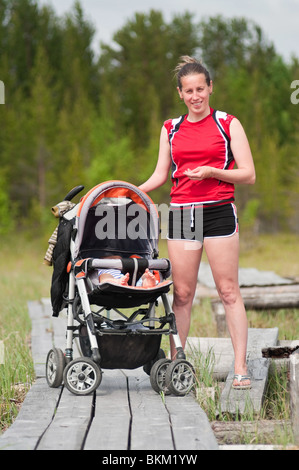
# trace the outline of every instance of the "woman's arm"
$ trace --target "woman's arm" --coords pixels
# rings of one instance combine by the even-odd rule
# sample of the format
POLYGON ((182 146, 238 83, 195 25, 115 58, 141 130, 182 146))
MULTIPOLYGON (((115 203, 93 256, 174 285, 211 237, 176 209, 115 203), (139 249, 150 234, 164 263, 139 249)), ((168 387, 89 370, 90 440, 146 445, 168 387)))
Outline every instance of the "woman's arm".
POLYGON ((188 169, 185 173, 190 179, 199 180, 208 178, 212 178, 234 184, 255 184, 255 171, 254 164, 249 144, 244 130, 240 122, 235 117, 230 124, 231 142, 231 148, 236 164, 236 168, 231 170, 225 170, 207 166, 198 167, 192 170, 188 169))
POLYGON ((163 126, 161 131, 160 138, 159 154, 157 164, 155 169, 153 173, 149 179, 145 182, 138 187, 145 192, 149 192, 163 185, 167 180, 170 167, 171 163, 170 152, 170 147, 166 128, 163 126))

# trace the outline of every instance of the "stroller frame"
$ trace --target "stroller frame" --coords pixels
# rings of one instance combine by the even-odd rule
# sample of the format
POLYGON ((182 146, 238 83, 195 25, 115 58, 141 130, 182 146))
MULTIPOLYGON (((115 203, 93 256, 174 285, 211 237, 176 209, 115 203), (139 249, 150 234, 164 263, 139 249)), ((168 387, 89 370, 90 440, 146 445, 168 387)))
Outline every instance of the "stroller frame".
MULTIPOLYGON (((67 264, 67 278, 64 295, 58 310, 67 309, 67 322, 65 351, 53 347, 48 354, 46 364, 46 378, 50 387, 58 387, 63 383, 73 394, 84 395, 94 392, 102 381, 102 369, 126 368, 133 369, 141 366, 150 377, 152 387, 156 392, 173 393, 177 395, 184 395, 190 391, 194 384, 194 371, 192 366, 186 359, 176 326, 175 316, 171 308, 167 294, 172 283, 166 280, 171 274, 170 262, 166 259, 157 259, 158 253, 156 244, 159 232, 155 224, 158 220, 158 213, 150 213, 154 204, 148 196, 133 185, 120 181, 114 181, 101 184, 89 191, 81 201, 60 218, 60 223, 71 225, 70 235, 69 260, 67 264), (106 199, 112 185, 114 195, 116 189, 120 189, 121 194, 128 194, 146 206, 152 232, 150 237, 145 258, 138 256, 115 259, 98 257, 101 252, 96 243, 91 250, 84 245, 85 233, 85 223, 92 207, 106 199), (131 286, 121 286, 111 282, 99 283, 97 273, 99 269, 115 269, 130 273, 131 286), (137 279, 147 268, 151 271, 158 271, 161 280, 156 287, 148 289, 135 286, 137 279), (166 358, 164 352, 160 347, 162 335, 172 335, 177 354, 174 362, 166 358), (73 358, 73 341, 79 339, 80 358, 73 358), (165 313, 165 316, 156 316, 156 308, 161 298, 165 313), (138 307, 133 313, 125 314, 120 309, 131 310, 138 307), (152 205, 149 212, 148 205, 152 205)), ((64 199, 70 201, 84 187, 80 186, 74 188, 64 199)), ((52 305, 56 302, 55 293, 51 291, 52 305)), ((57 308, 53 309, 53 315, 58 317, 57 308)), ((116 253, 114 245, 112 254, 116 253)))

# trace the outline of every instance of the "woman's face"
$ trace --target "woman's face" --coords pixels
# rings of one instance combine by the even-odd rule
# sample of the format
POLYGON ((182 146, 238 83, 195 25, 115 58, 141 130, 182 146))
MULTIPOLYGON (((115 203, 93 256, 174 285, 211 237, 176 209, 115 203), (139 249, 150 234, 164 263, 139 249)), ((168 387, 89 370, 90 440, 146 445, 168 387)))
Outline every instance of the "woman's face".
POLYGON ((177 88, 181 99, 183 99, 188 109, 189 113, 188 119, 191 121, 197 121, 207 116, 210 112, 209 101, 209 97, 212 92, 213 86, 211 81, 209 86, 207 85, 206 78, 204 74, 191 74, 181 78, 182 89, 177 88))

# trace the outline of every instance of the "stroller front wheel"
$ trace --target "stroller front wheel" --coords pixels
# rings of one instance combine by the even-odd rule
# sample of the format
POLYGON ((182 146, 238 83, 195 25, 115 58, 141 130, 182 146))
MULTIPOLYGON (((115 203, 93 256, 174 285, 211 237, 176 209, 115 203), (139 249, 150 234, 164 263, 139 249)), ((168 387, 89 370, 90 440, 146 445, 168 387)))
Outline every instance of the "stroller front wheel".
POLYGON ((151 369, 150 374, 150 382, 153 389, 155 391, 158 393, 163 392, 164 394, 168 394, 168 391, 165 385, 165 380, 166 372, 168 367, 171 362, 171 360, 166 358, 162 358, 157 361, 154 364, 151 369))
POLYGON ((194 386, 195 382, 195 372, 193 367, 188 361, 180 359, 175 360, 168 366, 165 377, 165 382, 167 389, 168 387, 169 392, 177 396, 184 396, 189 393, 194 386))
POLYGON ((90 394, 97 389, 101 382, 102 378, 102 372, 98 365, 89 358, 84 357, 82 358, 77 358, 70 362, 66 367, 63 375, 64 383, 68 390, 74 394, 79 395, 86 395, 90 394))
POLYGON ((58 388, 62 384, 63 378, 63 372, 65 367, 65 363, 66 363, 64 354, 62 350, 58 348, 54 348, 49 351, 47 356, 46 365, 46 378, 48 385, 52 388, 58 388))

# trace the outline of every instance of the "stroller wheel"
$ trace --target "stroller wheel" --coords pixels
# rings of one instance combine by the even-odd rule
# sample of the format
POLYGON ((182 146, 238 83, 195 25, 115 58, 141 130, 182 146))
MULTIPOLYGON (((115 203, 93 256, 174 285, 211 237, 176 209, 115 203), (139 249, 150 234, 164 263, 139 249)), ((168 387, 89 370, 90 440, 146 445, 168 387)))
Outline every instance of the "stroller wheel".
POLYGON ((46 365, 46 378, 48 385, 52 388, 58 388, 62 384, 63 378, 63 372, 65 367, 65 363, 66 363, 64 354, 61 349, 54 348, 49 351, 47 356, 46 365))
POLYGON ((181 359, 177 359, 172 362, 168 367, 166 372, 165 381, 166 387, 168 388, 169 392, 177 396, 183 396, 190 392, 193 387, 195 383, 195 374, 193 366, 187 361, 181 359))
POLYGON ((161 359, 165 358, 165 354, 163 350, 163 349, 160 348, 155 358, 147 363, 143 367, 144 372, 148 375, 150 375, 151 370, 155 362, 156 362, 160 359, 161 359))
POLYGON ((166 386, 165 385, 165 378, 167 369, 171 363, 171 359, 162 358, 155 362, 151 369, 150 374, 150 382, 153 389, 155 391, 158 393, 163 392, 168 395, 168 391, 166 386))
POLYGON ((90 394, 97 389, 101 382, 102 378, 102 372, 95 362, 93 362, 90 358, 84 357, 82 358, 77 358, 70 362, 65 368, 63 376, 65 385, 69 391, 77 395, 86 395, 90 394))

